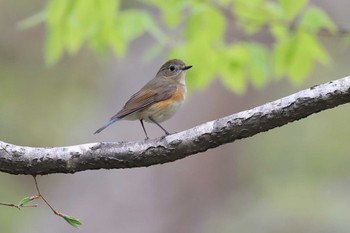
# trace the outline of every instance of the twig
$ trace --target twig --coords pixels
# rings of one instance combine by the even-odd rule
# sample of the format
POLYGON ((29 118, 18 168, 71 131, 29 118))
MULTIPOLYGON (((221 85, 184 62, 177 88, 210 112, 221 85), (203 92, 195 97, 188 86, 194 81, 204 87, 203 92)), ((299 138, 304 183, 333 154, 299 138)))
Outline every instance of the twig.
POLYGON ((55 215, 57 215, 61 217, 63 217, 63 215, 59 212, 54 209, 45 198, 41 193, 40 191, 36 177, 37 176, 33 176, 35 184, 36 189, 38 193, 38 196, 42 198, 42 199, 51 210, 52 210, 55 215))
POLYGON ((34 180, 35 184, 38 194, 37 196, 42 198, 42 199, 46 204, 52 211, 54 214, 58 216, 63 218, 67 223, 76 228, 79 228, 82 224, 82 222, 78 219, 72 216, 67 215, 55 210, 49 203, 45 198, 40 191, 37 180, 35 175, 33 175, 34 180))
POLYGON ((11 203, 0 203, 0 205, 11 207, 14 207, 18 209, 19 211, 21 208, 34 207, 38 207, 38 206, 37 204, 27 205, 23 205, 11 203))
POLYGON ((20 208, 18 204, 8 203, 0 203, 0 205, 11 207, 14 207, 18 209, 19 211, 20 209, 20 208))

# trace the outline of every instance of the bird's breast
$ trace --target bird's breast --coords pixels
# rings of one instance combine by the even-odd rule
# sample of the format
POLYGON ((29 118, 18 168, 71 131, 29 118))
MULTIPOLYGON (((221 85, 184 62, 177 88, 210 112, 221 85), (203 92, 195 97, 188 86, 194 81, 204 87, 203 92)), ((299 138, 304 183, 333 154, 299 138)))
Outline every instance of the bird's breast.
POLYGON ((186 92, 186 87, 182 85, 178 85, 177 89, 176 90, 171 97, 165 100, 156 103, 152 105, 143 111, 144 116, 148 116, 144 118, 147 122, 148 121, 147 117, 152 117, 155 121, 160 122, 166 121, 167 120, 173 116, 182 105, 184 103, 186 92))

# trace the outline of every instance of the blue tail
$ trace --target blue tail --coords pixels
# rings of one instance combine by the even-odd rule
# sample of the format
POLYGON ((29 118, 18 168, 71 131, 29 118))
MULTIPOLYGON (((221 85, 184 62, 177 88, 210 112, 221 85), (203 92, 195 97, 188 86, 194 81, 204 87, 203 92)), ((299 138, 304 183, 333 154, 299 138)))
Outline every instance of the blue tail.
POLYGON ((106 128, 112 124, 122 119, 120 118, 116 118, 112 119, 106 124, 97 130, 94 134, 98 134, 99 133, 106 128))

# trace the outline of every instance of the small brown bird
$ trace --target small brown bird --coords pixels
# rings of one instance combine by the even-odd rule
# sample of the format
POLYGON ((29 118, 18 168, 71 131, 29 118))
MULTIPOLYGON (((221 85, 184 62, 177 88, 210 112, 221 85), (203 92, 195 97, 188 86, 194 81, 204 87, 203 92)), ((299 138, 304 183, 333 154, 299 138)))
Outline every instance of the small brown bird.
POLYGON ((143 129, 147 139, 149 138, 143 123, 143 121, 150 122, 156 124, 164 131, 166 135, 170 134, 167 130, 160 125, 160 123, 170 119, 182 105, 184 101, 186 93, 186 85, 185 81, 186 75, 186 71, 193 66, 186 66, 184 62, 178 59, 174 59, 166 62, 159 70, 154 78, 150 81, 129 99, 121 110, 117 114, 113 116, 109 122, 97 130, 95 134, 99 133, 112 124, 122 119, 131 120, 140 120, 143 129))

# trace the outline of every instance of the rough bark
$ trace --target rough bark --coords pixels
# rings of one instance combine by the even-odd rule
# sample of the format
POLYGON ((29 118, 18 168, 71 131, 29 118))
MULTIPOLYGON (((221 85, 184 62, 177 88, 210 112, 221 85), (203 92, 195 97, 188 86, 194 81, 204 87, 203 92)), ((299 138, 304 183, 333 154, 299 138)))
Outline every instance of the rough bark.
POLYGON ((110 169, 142 167, 166 163, 181 159, 236 140, 249 137, 306 117, 312 114, 350 102, 350 76, 341 79, 316 86, 310 88, 255 108, 227 116, 166 137, 146 141, 126 142, 100 142, 63 147, 41 148, 19 146, 0 141, 0 171, 12 174, 19 174, 42 175, 56 173, 74 173, 80 171, 96 169, 110 169))

